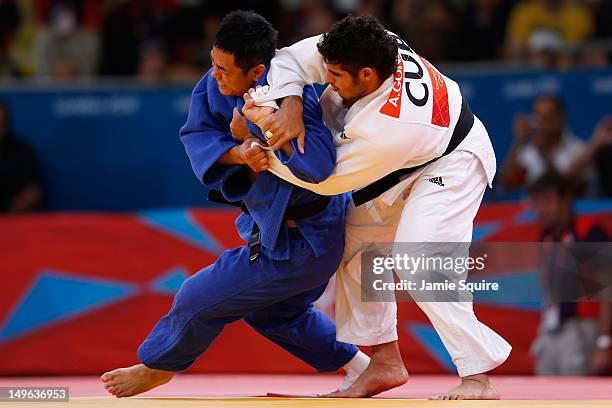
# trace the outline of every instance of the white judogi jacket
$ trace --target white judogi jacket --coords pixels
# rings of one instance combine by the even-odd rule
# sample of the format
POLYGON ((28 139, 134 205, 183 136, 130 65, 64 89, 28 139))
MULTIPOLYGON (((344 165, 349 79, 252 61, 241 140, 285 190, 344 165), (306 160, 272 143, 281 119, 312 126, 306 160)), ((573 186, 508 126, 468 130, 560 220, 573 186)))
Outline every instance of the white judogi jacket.
MULTIPOLYGON (((473 128, 454 152, 416 172, 375 199, 360 207, 348 207, 345 229, 345 247, 342 261, 336 274, 336 312, 337 338, 342 341, 362 345, 375 345, 397 340, 397 309, 395 302, 361 302, 362 284, 361 254, 363 243, 370 242, 471 242, 473 220, 487 183, 491 183, 495 173, 495 156, 487 133, 481 122, 475 117, 473 128), (446 184, 419 183, 419 179, 443 174, 446 184), (404 200, 397 200, 406 190, 410 192, 404 200)), ((398 43, 398 70, 374 92, 359 100, 349 110, 345 109, 338 94, 328 87, 320 101, 326 126, 332 130, 337 151, 337 165, 332 175, 318 184, 306 183, 295 177, 269 152, 270 170, 289 182, 321 194, 334 195, 362 188, 398 169, 416 166, 438 157, 446 150, 460 114, 462 99, 458 85, 442 75, 426 61, 413 52, 402 40, 395 36, 398 43)), ((505 361, 512 347, 495 332, 477 320, 470 302, 419 302, 419 306, 430 319, 462 377, 490 371, 505 361)), ((327 69, 316 47, 319 37, 313 37, 281 50, 272 61, 268 79, 272 90, 269 94, 255 98, 257 104, 291 95, 301 95, 303 84, 324 83, 327 69)), ((364 49, 365 54, 377 51, 364 49)))
MULTIPOLYGON (((334 195, 362 188, 396 170, 420 165, 443 154, 448 145, 461 110, 462 98, 458 84, 440 73, 430 64, 414 52, 396 35, 392 34, 398 43, 398 66, 394 75, 386 79, 376 91, 359 100, 348 110, 343 105, 341 97, 329 87, 323 93, 320 101, 326 125, 332 130, 337 151, 337 164, 334 172, 329 178, 318 184, 307 183, 294 176, 274 155, 270 155, 270 171, 289 182, 320 194, 334 195)), ((268 80, 271 89, 268 94, 254 99, 257 104, 291 95, 301 96, 304 84, 325 83, 327 69, 323 59, 316 46, 321 36, 314 36, 280 50, 272 60, 268 80)), ((489 185, 492 181, 496 170, 495 156, 490 140, 482 123, 476 118, 473 128, 457 149, 471 152, 482 162, 489 185)))

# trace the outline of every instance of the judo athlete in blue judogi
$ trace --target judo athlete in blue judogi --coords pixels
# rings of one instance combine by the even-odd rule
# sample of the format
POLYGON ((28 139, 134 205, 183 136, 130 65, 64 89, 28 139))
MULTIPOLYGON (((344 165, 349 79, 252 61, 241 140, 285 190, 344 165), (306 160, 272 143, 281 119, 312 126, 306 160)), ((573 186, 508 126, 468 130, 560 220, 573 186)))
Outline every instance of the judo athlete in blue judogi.
MULTIPOLYGON (((197 178, 207 187, 220 186, 223 201, 242 203, 245 212, 236 221, 239 233, 249 245, 224 251, 216 262, 187 279, 176 295, 171 310, 158 323, 137 351, 141 364, 108 372, 101 377, 110 393, 119 397, 134 395, 168 382, 176 372, 187 369, 210 345, 228 323, 243 319, 258 332, 320 372, 332 372, 344 367, 347 372, 348 386, 366 367, 370 360, 353 345, 337 342, 334 322, 313 306, 337 268, 343 254, 344 216, 349 198, 344 195, 324 197, 292 185, 266 171, 265 151, 252 143, 266 144, 260 129, 237 114, 244 104, 242 95, 254 85, 265 85, 268 65, 276 47, 276 32, 264 18, 254 13, 238 11, 230 14, 222 21, 211 55, 213 67, 198 83, 193 92, 187 121, 179 133, 197 178), (242 120, 252 137, 242 141, 234 138, 231 130, 242 120)), ((336 156, 332 136, 323 123, 316 93, 312 87, 305 87, 303 116, 307 135, 304 155, 298 152, 296 142, 275 153, 298 177, 313 183, 321 182, 333 172, 336 156)))

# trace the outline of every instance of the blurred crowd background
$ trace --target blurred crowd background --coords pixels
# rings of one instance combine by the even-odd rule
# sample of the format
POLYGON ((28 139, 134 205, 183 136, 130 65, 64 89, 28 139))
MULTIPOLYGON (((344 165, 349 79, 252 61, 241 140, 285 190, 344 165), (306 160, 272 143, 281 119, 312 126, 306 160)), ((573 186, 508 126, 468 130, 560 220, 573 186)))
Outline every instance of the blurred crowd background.
POLYGON ((609 66, 612 47, 612 2, 604 0, 274 0, 259 1, 216 0, 0 0, 0 78, 36 77, 69 78, 99 76, 137 76, 144 81, 190 81, 210 66, 208 51, 217 26, 224 13, 238 8, 255 9, 269 19, 279 31, 281 46, 324 31, 337 19, 349 13, 376 15, 387 27, 403 37, 419 53, 434 63, 453 62, 494 61, 512 65, 556 68, 609 66))
MULTIPOLYGON (((279 31, 279 46, 288 45, 303 38, 323 32, 336 20, 349 13, 375 15, 390 29, 401 35, 420 54, 446 71, 476 72, 480 77, 502 72, 570 72, 609 69, 612 53, 612 1, 597 0, 226 0, 0 0, 0 83, 9 87, 22 84, 57 85, 60 94, 63 86, 88 83, 100 84, 110 80, 159 88, 180 84, 190 88, 210 66, 209 52, 219 21, 228 11, 240 8, 253 9, 267 17, 279 31)), ((494 194, 488 194, 487 199, 513 199, 541 175, 551 171, 568 176, 577 197, 598 198, 612 196, 612 119, 604 113, 586 133, 575 134, 568 119, 577 107, 570 105, 554 90, 533 95, 529 108, 512 112, 512 123, 502 123, 503 128, 512 128, 512 138, 501 142, 497 139, 499 171, 494 194)), ((37 164, 35 149, 29 148, 23 139, 12 135, 10 103, 0 103, 0 185, 0 211, 21 211, 44 208, 42 187, 44 168, 37 164)), ((494 138, 501 124, 479 111, 494 138)))
MULTIPOLYGON (((324 32, 333 22, 350 13, 376 15, 386 27, 402 36, 412 48, 458 82, 477 116, 485 122, 496 150, 498 170, 493 189, 485 197, 483 225, 475 228, 475 239, 522 240, 565 242, 608 242, 612 203, 612 0, 363 0, 0 0, 0 214, 10 214, 1 218, 0 239, 18 248, 3 255, 12 255, 3 272, 12 271, 8 282, 15 282, 13 271, 39 276, 20 251, 42 248, 37 262, 56 269, 54 244, 89 245, 107 255, 121 250, 112 239, 98 239, 99 231, 121 235, 94 215, 87 219, 53 212, 88 211, 124 211, 172 230, 171 237, 193 234, 193 217, 182 213, 155 213, 158 208, 207 207, 205 192, 193 176, 178 137, 178 129, 185 120, 192 86, 210 66, 209 53, 218 24, 227 11, 250 8, 267 17, 279 31, 279 46, 285 46, 306 37, 324 32), (48 213, 32 220, 9 215, 40 211, 48 213), (538 231, 528 235, 525 222, 537 223, 538 231), (588 200, 590 204, 575 211, 575 199, 588 200), (10 232, 12 228, 25 243, 23 248, 10 232), (522 213, 525 204, 529 202, 532 213, 522 213), (515 201, 509 204, 489 205, 494 201, 515 201), (596 215, 609 221, 601 225, 596 215), (100 221, 100 231, 92 226, 100 221)), ((554 312, 557 324, 546 326, 544 317, 536 335, 536 319, 528 320, 528 334, 513 329, 519 325, 510 321, 506 335, 515 335, 515 360, 507 372, 525 372, 529 344, 535 337, 535 373, 550 375, 581 375, 610 372, 612 354, 609 342, 598 347, 597 335, 608 336, 612 322, 610 302, 594 308, 554 303, 544 313, 554 312)), ((91 264, 87 250, 70 256, 81 263, 69 270, 87 271, 91 264)), ((220 237, 234 236, 231 223, 211 225, 220 237)), ((119 269, 129 257, 148 259, 151 254, 118 256, 112 270, 119 269)), ((503 327, 506 316, 494 309, 490 317, 503 327)), ((143 266, 129 272, 148 276, 151 271, 143 266)), ((127 220, 121 227, 125 233, 137 223, 127 220)), ((137 234, 143 247, 149 248, 149 241, 137 234)))
MULTIPOLYGON (((399 34, 420 54, 433 62, 452 77, 455 70, 485 76, 507 72, 571 72, 608 70, 612 54, 612 1, 599 0, 243 0, 0 0, 0 84, 14 91, 24 84, 54 85, 58 95, 76 84, 103 84, 113 80, 159 90, 169 86, 191 87, 210 66, 209 53, 218 23, 227 12, 238 8, 253 9, 267 17, 279 31, 279 46, 288 45, 303 38, 323 32, 336 20, 347 14, 374 14, 390 29, 399 34)), ((528 106, 512 113, 512 123, 502 122, 481 110, 476 112, 489 127, 498 155, 499 170, 494 193, 487 195, 487 201, 520 197, 525 188, 543 174, 552 171, 568 176, 577 197, 595 198, 612 197, 612 119, 604 113, 586 132, 574 133, 568 118, 577 115, 577 103, 589 104, 588 100, 567 105, 561 96, 562 86, 550 89, 542 85, 543 92, 533 94, 528 106), (501 141, 498 131, 512 128, 512 137, 501 141)), ((23 211, 57 207, 44 204, 44 167, 37 162, 36 153, 50 148, 27 145, 28 135, 13 135, 11 104, 5 101, 0 104, 0 211, 23 211)))

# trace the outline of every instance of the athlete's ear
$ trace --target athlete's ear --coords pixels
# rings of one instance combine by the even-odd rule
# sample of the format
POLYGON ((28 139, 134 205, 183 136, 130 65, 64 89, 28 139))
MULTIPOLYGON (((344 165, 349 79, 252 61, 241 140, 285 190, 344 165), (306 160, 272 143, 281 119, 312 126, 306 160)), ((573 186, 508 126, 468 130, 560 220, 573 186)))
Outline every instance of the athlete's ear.
POLYGON ((258 80, 264 73, 266 68, 264 64, 260 64, 250 69, 249 73, 250 79, 254 82, 258 80))
POLYGON ((371 68, 368 67, 361 69, 360 74, 362 80, 370 80, 374 79, 374 70, 371 68))

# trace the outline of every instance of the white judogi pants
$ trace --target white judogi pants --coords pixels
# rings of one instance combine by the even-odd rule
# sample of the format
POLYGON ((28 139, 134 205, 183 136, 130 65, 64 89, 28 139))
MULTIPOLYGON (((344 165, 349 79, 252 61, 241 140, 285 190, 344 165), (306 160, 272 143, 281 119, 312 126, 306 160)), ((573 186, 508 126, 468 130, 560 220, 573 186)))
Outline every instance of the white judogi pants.
MULTIPOLYGON (((361 287, 360 252, 363 244, 373 242, 389 243, 396 242, 471 242, 473 223, 487 185, 486 175, 478 158, 470 152, 458 150, 423 168, 377 198, 358 207, 351 204, 348 211, 343 260, 336 276, 336 319, 338 340, 359 345, 377 345, 397 340, 397 305, 393 302, 361 302, 361 287), (441 177, 442 186, 431 181, 435 177, 441 177)), ((512 349, 506 341, 475 317, 472 302, 416 302, 430 320, 452 358, 461 377, 487 372, 504 362, 512 349)))

